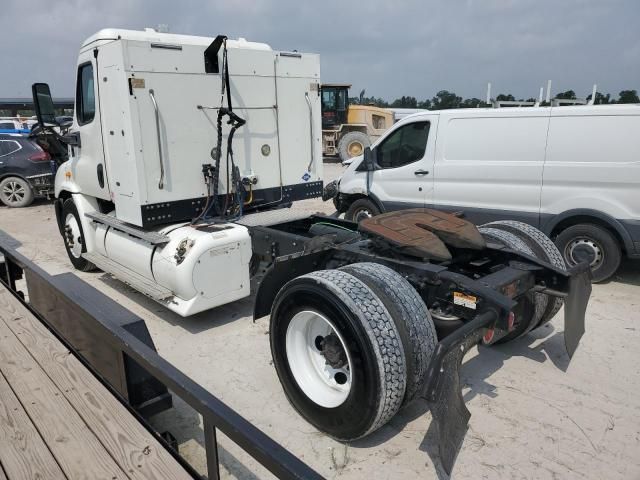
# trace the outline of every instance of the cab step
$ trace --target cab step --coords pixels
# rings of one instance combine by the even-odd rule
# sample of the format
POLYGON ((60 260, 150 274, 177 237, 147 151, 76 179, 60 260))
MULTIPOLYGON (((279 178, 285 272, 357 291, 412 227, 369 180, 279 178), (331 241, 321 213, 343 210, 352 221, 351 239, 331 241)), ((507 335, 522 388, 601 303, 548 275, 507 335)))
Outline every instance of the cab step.
POLYGON ((111 215, 104 214, 99 212, 89 212, 84 215, 97 223, 100 223, 154 245, 161 245, 169 242, 170 238, 167 236, 155 231, 148 231, 122 221, 111 215))
POLYGON ((130 286, 134 289, 155 300, 160 301, 174 296, 174 293, 170 290, 157 284, 151 280, 129 269, 101 254, 96 252, 82 253, 83 258, 92 263, 97 267, 107 273, 112 275, 124 283, 130 286))

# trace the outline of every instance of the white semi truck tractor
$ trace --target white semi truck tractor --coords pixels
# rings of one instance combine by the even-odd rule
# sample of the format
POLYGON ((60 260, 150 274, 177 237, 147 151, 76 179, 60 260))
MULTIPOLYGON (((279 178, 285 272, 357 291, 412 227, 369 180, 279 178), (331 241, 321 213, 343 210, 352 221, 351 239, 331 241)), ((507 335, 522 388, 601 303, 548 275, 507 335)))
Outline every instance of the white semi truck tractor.
MULTIPOLYGON (((293 202, 323 195, 321 146, 320 65, 318 54, 274 51, 266 44, 217 37, 211 38, 106 28, 83 42, 78 58, 74 122, 67 135, 58 134, 48 85, 32 85, 39 126, 37 140, 56 157, 55 208, 59 229, 72 264, 82 271, 100 268, 184 317, 255 294, 255 318, 270 315, 270 341, 274 364, 288 398, 298 412, 321 431, 345 442, 366 436, 388 422, 401 407, 420 397, 428 399, 436 423, 443 467, 450 472, 470 418, 460 392, 459 369, 464 354, 475 345, 510 341, 550 321, 564 303, 566 346, 572 355, 583 333, 585 311, 591 288, 587 264, 567 271, 553 243, 539 231, 517 222, 498 222, 478 228, 458 216, 422 209, 385 214, 356 223, 319 215, 294 216, 289 208, 293 202)), ((358 171, 367 178, 378 167, 374 152, 368 149, 358 171)))

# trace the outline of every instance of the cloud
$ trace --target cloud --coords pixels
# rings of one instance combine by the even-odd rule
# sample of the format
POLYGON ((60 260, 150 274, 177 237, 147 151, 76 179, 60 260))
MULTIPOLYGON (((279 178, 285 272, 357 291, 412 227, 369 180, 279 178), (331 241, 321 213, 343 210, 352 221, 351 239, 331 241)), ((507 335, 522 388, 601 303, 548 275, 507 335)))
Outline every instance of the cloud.
POLYGON ((0 29, 5 40, 0 48, 3 72, 0 96, 30 96, 30 85, 35 81, 48 81, 55 96, 71 96, 78 48, 85 38, 103 27, 137 28, 167 24, 172 32, 214 36, 220 33, 268 43, 275 49, 309 51, 321 54, 323 81, 352 82, 354 95, 365 87, 368 94, 392 99, 405 94, 427 99, 442 89, 452 90, 464 97, 483 97, 488 80, 494 84, 494 92, 509 92, 518 97, 535 96, 548 79, 554 79, 554 92, 574 88, 581 96, 590 93, 592 83, 598 83, 600 91, 616 93, 625 88, 640 89, 640 37, 637 33, 637 21, 640 17, 640 3, 635 0, 588 1, 584 0, 518 0, 451 0, 447 1, 389 0, 304 2, 299 0, 244 0, 224 1, 182 0, 133 1, 31 0, 27 2, 5 2, 0 19, 0 29))

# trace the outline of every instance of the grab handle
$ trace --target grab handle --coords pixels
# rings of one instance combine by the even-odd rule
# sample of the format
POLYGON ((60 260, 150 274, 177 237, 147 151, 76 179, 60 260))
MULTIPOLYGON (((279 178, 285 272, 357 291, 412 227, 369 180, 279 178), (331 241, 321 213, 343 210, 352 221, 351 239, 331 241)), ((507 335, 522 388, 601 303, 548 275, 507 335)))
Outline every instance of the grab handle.
POLYGON ((311 155, 311 159, 307 169, 310 174, 311 170, 311 167, 314 163, 314 141, 313 114, 312 105, 309 96, 308 92, 305 92, 305 98, 308 105, 309 110, 310 128, 310 145, 311 149, 310 153, 311 155))
POLYGON ((158 151, 159 155, 160 171, 160 177, 158 185, 158 189, 163 189, 164 185, 164 165, 162 152, 161 139, 160 129, 159 110, 157 102, 154 95, 154 90, 150 88, 149 95, 153 104, 155 112, 155 118, 157 134, 158 151))

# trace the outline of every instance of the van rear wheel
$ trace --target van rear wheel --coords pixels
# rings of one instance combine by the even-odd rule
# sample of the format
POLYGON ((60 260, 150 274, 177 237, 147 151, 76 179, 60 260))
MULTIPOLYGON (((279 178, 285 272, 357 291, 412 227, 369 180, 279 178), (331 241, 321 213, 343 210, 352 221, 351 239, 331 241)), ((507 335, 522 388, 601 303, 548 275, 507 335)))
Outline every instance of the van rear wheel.
POLYGON ((270 340, 273 362, 286 395, 292 405, 304 418, 318 429, 339 440, 348 441, 360 438, 376 430, 393 417, 403 403, 406 386, 406 366, 402 341, 392 318, 383 303, 367 285, 349 273, 338 270, 322 270, 295 278, 282 287, 275 299, 271 313, 270 340))
POLYGON ((610 278, 617 270, 621 262, 621 249, 619 243, 612 233, 606 229, 594 224, 578 224, 563 230, 556 238, 555 242, 569 268, 584 261, 588 262, 591 268, 593 283, 602 282, 610 278))

